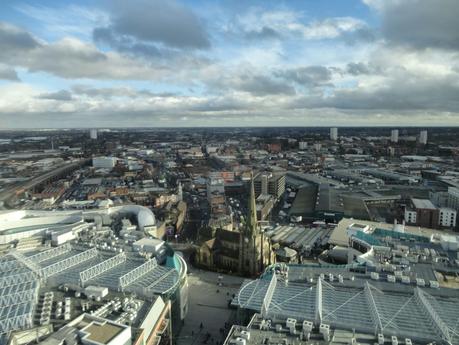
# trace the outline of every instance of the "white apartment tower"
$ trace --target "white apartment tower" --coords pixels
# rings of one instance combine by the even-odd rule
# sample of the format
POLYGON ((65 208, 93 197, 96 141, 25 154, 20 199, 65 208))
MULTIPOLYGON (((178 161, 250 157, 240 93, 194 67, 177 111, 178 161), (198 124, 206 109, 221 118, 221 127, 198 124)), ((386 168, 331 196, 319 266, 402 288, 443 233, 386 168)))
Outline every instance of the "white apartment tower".
POLYGON ((336 141, 338 138, 338 128, 334 127, 335 128, 330 128, 330 140, 336 141))
POLYGON ((300 141, 299 144, 299 149, 302 150, 307 149, 308 143, 306 142, 300 141))
POLYGON ((394 143, 398 143, 399 135, 399 130, 397 129, 395 129, 391 131, 391 142, 394 143))
POLYGON ((419 143, 421 144, 425 144, 423 145, 427 144, 427 137, 428 133, 427 130, 422 130, 424 131, 420 131, 419 138, 419 143))
POLYGON ((90 129, 89 133, 90 137, 90 139, 95 140, 97 140, 98 134, 98 133, 97 129, 90 129))

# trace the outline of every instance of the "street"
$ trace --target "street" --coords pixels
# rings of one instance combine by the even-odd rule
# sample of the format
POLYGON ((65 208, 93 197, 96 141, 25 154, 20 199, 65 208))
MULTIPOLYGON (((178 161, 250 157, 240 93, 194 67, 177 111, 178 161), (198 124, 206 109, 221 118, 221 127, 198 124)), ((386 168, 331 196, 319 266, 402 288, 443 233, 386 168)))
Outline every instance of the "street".
POLYGON ((232 320, 235 316, 235 309, 228 309, 228 302, 238 290, 244 278, 200 270, 190 266, 190 275, 188 276, 189 288, 189 310, 182 329, 179 334, 177 340, 177 345, 220 344, 224 340, 228 330, 228 326, 232 325, 232 320), (218 286, 219 277, 222 277, 221 282, 223 286, 218 286))

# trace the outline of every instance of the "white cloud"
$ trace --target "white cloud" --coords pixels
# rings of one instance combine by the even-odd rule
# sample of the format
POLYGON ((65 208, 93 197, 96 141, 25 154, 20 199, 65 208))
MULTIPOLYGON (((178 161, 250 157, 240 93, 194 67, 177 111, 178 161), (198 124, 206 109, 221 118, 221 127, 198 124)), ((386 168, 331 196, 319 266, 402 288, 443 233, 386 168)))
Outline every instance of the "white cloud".
POLYGON ((42 34, 58 39, 67 36, 77 36, 81 38, 85 38, 90 39, 92 35, 92 29, 96 26, 106 25, 109 21, 109 17, 107 13, 97 8, 89 8, 77 5, 59 5, 56 7, 51 7, 27 4, 18 4, 15 9, 32 19, 37 21, 39 28, 42 28, 42 34))
POLYGON ((288 10, 266 11, 259 8, 253 8, 247 13, 236 18, 238 24, 229 30, 236 30, 239 25, 243 32, 250 33, 258 33, 262 35, 264 31, 268 35, 272 35, 276 33, 282 36, 296 35, 308 40, 332 39, 346 33, 355 31, 367 27, 366 23, 359 19, 351 17, 335 17, 319 20, 305 21, 301 13, 288 10))

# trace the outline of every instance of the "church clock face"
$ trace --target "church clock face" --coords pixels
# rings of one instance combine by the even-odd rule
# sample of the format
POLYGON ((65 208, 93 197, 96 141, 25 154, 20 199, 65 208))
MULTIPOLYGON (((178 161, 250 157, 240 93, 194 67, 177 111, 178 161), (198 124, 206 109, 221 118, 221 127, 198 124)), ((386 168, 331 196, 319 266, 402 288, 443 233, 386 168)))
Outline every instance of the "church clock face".
POLYGON ((245 237, 244 239, 246 243, 249 243, 249 238, 245 237))

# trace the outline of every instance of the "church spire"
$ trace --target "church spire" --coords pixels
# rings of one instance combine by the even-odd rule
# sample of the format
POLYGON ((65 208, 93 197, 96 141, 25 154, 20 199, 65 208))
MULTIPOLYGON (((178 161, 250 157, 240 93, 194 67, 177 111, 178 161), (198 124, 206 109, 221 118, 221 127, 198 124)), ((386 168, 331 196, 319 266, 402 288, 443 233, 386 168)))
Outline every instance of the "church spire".
POLYGON ((250 235, 253 236, 256 234, 257 230, 257 215, 256 202, 254 184, 254 179, 253 174, 252 172, 251 177, 250 193, 249 200, 248 209, 248 213, 247 230, 250 235))

